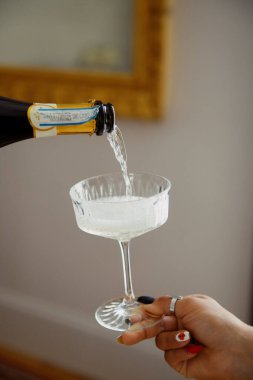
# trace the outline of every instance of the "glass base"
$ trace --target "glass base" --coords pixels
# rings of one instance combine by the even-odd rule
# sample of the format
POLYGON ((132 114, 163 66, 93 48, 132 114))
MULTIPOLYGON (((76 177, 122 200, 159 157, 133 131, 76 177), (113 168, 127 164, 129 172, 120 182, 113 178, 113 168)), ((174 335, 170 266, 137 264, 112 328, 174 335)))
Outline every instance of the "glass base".
POLYGON ((124 300, 123 296, 122 298, 118 298, 110 300, 98 308, 95 314, 96 319, 99 324, 106 328, 116 331, 125 331, 129 329, 132 325, 130 318, 138 316, 138 308, 141 304, 134 300, 129 303, 124 300))
POLYGON ((104 327, 116 331, 125 331, 129 330, 135 331, 141 329, 152 327, 161 321, 161 318, 144 317, 142 312, 140 308, 141 304, 135 300, 128 302, 123 297, 114 299, 108 301, 97 309, 95 315, 97 322, 104 327))

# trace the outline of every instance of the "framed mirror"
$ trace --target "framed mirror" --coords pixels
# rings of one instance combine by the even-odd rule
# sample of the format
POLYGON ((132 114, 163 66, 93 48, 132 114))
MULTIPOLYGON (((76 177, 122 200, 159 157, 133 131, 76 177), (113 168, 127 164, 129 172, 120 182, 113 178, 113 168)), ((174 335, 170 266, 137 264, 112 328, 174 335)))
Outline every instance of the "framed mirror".
POLYGON ((148 119, 157 119, 163 116, 165 92, 164 83, 167 62, 169 13, 170 0, 43 0, 13 0, 10 2, 0 1, 0 95, 32 102, 77 103, 86 101, 91 98, 113 103, 118 116, 122 117, 148 119))

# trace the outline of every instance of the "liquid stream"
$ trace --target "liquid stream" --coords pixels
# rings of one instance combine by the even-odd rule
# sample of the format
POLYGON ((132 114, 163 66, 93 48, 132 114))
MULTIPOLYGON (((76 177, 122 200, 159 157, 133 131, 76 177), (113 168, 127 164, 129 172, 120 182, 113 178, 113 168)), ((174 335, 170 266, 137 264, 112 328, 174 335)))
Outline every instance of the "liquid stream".
POLYGON ((126 195, 127 195, 131 196, 132 192, 132 188, 130 180, 128 175, 127 168, 127 155, 125 146, 122 134, 119 128, 115 125, 115 126, 114 130, 110 133, 107 134, 107 138, 114 152, 117 161, 119 162, 124 180, 126 185, 126 195))

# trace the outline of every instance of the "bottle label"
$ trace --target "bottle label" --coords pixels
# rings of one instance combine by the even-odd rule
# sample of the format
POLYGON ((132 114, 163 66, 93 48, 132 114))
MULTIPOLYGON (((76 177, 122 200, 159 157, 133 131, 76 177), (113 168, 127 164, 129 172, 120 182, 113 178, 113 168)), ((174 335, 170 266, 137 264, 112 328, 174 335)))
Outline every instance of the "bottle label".
POLYGON ((99 106, 94 106, 91 104, 65 105, 47 104, 37 103, 29 107, 28 112, 28 118, 31 125, 34 129, 35 137, 54 135, 65 133, 71 133, 80 132, 93 133, 95 128, 95 119, 99 111, 99 106), (93 121, 93 124, 88 122, 93 121))

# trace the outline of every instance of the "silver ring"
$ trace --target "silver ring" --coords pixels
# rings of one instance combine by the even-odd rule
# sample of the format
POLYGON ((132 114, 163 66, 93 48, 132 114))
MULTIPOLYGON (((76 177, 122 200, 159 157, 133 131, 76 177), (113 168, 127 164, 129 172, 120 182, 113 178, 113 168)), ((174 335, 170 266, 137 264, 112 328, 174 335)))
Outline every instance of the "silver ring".
POLYGON ((180 296, 172 296, 169 308, 170 313, 173 315, 175 315, 175 309, 176 303, 177 301, 182 299, 184 297, 180 296))

